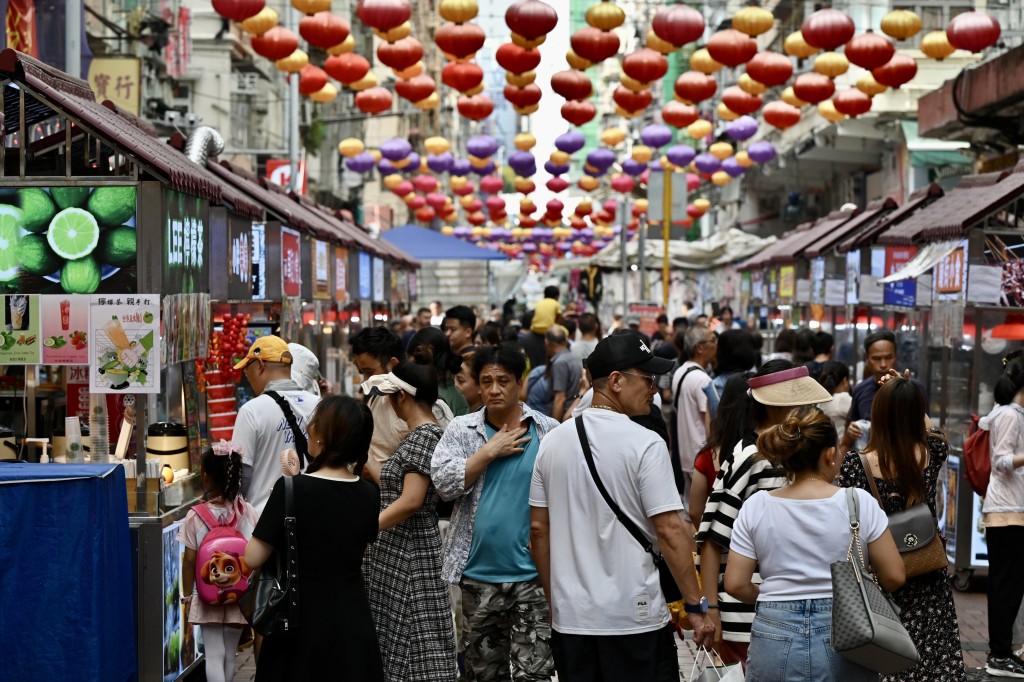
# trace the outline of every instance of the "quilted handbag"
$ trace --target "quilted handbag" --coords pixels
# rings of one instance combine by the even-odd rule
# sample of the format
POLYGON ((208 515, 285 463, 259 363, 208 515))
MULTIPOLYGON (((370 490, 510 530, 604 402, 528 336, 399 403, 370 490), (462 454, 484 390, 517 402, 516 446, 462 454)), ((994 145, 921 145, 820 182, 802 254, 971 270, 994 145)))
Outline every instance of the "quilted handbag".
MULTIPOLYGON (((929 507, 921 502, 899 512, 888 515, 888 526, 905 566, 907 580, 937 570, 947 570, 948 560, 944 543, 937 529, 937 525, 929 507)), ((863 454, 859 456, 866 474, 871 493, 883 508, 882 501, 869 464, 863 454)))
POLYGON ((892 674, 916 665, 920 659, 917 648, 899 619, 899 609, 881 589, 872 574, 866 568, 859 531, 859 507, 855 489, 850 488, 847 492, 851 540, 846 560, 833 563, 831 567, 833 590, 831 645, 836 652, 864 668, 883 674, 892 674))
POLYGON ((284 476, 283 480, 285 495, 285 512, 286 550, 284 558, 275 550, 270 560, 250 577, 248 590, 243 594, 238 603, 243 615, 255 632, 265 636, 295 629, 298 623, 297 529, 294 508, 293 477, 284 476))

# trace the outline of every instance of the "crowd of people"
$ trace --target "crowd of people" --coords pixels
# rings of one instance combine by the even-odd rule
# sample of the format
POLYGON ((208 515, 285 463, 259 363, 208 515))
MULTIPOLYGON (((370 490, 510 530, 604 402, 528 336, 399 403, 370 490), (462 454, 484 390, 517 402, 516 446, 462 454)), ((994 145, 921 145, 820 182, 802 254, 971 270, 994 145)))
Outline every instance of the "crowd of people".
MULTIPOLYGON (((851 537, 845 488, 856 488, 867 565, 901 610, 901 619, 920 653, 920 663, 885 680, 965 680, 965 673, 949 576, 941 569, 908 578, 886 515, 925 504, 934 518, 937 480, 949 447, 927 417, 925 388, 896 368, 896 339, 890 331, 874 331, 864 339, 864 378, 855 382, 828 333, 783 329, 768 353, 758 329, 733 320, 732 311, 660 319, 651 338, 638 331, 639 320, 621 316, 605 331, 593 313, 563 309, 553 286, 522 321, 498 310, 485 322, 468 306, 424 308, 398 326, 363 328, 349 339, 350 354, 363 378, 359 397, 322 394, 315 356, 272 335, 259 338, 237 366, 257 396, 240 407, 233 442, 214 445, 202 458, 205 504, 221 523, 235 523, 250 540, 243 560, 253 570, 286 551, 284 475, 294 477, 298 556, 297 627, 257 639, 257 680, 517 681, 550 680, 678 680, 676 641, 683 631, 754 680, 870 680, 880 676, 835 653, 829 644, 832 604, 831 564, 846 558, 851 537)), ((990 551, 990 674, 1024 678, 1024 666, 1012 650, 1012 627, 1024 586, 1015 576, 1024 530, 1024 455, 1016 454, 1024 434, 1024 357, 1009 357, 992 415, 993 475, 985 512, 990 551)), ((186 576, 186 613, 203 630, 209 680, 232 680, 235 647, 244 623, 237 606, 200 604, 186 576)), ((193 510, 180 535, 191 562, 209 526, 193 510)))

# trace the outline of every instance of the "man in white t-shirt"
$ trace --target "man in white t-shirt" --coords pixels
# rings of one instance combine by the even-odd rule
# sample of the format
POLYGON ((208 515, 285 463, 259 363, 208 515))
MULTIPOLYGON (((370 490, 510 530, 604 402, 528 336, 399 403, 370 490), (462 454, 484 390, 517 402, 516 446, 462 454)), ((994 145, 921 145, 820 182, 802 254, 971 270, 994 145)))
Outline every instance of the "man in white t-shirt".
POLYGON ((238 411, 232 440, 242 451, 243 473, 242 493, 258 513, 262 513, 274 484, 282 474, 281 452, 290 448, 297 449, 295 435, 282 408, 272 395, 278 395, 290 410, 296 425, 305 438, 307 421, 320 400, 319 396, 301 389, 291 376, 293 356, 285 340, 275 336, 263 336, 256 340, 245 357, 234 368, 242 371, 257 396, 243 405, 238 411))
POLYGON ((706 325, 693 325, 683 335, 683 348, 679 349, 682 357, 687 359, 675 372, 671 380, 675 425, 673 451, 683 475, 684 487, 682 494, 684 503, 688 508, 690 489, 696 456, 707 440, 710 429, 710 411, 708 401, 708 391, 712 381, 705 368, 714 364, 717 354, 717 337, 706 325))
MULTIPOLYGON (((619 679, 652 680, 668 666, 679 673, 669 612, 659 583, 659 574, 652 557, 617 518, 597 487, 586 460, 574 419, 553 429, 542 443, 536 460, 530 494, 531 518, 531 552, 551 607, 553 631, 552 647, 559 676, 568 679, 619 679)), ((684 521, 665 442, 654 433, 632 422, 629 417, 649 413, 657 374, 669 371, 672 362, 654 355, 638 334, 624 334, 604 338, 587 360, 594 387, 593 403, 581 417, 598 474, 610 497, 664 557, 683 594, 697 643, 713 639, 714 626, 706 616, 706 600, 701 597, 694 568, 692 531, 684 521)))

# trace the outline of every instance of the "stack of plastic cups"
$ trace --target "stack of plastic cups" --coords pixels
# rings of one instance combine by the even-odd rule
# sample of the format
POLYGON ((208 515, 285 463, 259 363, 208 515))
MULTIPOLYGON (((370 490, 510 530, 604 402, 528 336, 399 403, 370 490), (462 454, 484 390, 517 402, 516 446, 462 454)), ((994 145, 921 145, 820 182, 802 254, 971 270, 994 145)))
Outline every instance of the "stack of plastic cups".
MULTIPOLYGON (((66 463, 84 463, 84 451, 80 425, 80 421, 78 417, 70 417, 65 419, 65 434, 67 442, 67 448, 66 463)), ((56 460, 60 461, 61 457, 56 460)))
POLYGON ((91 440, 91 461, 95 463, 106 463, 110 460, 109 442, 110 444, 106 395, 100 394, 95 394, 90 397, 90 414, 89 425, 91 440))

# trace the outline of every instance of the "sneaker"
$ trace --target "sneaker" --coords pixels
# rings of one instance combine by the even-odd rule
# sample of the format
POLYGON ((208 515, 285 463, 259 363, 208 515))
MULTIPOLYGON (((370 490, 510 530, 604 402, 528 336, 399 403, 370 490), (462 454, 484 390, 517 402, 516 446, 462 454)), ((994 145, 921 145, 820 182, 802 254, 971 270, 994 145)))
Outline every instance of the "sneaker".
POLYGON ((999 677, 1024 678, 1024 662, 1015 657, 1002 657, 998 658, 989 656, 985 669, 988 674, 992 676, 999 677))

